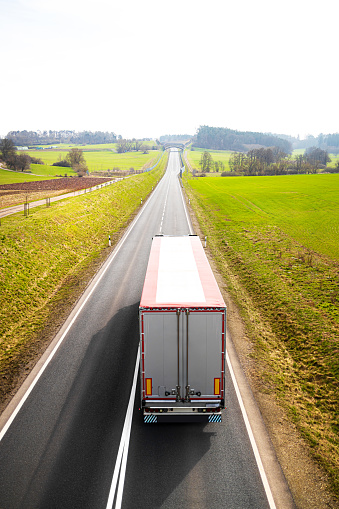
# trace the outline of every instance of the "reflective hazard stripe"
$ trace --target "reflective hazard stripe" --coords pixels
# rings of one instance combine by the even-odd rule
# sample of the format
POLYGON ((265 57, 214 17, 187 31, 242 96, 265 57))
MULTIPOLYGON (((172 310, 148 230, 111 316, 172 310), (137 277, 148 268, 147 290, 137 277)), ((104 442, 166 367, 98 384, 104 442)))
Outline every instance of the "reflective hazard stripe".
POLYGON ((214 422, 212 423, 218 422, 222 422, 222 418, 221 414, 215 414, 213 415, 209 415, 208 422, 214 422))
POLYGON ((144 423, 157 423, 157 416, 155 415, 144 415, 144 423))

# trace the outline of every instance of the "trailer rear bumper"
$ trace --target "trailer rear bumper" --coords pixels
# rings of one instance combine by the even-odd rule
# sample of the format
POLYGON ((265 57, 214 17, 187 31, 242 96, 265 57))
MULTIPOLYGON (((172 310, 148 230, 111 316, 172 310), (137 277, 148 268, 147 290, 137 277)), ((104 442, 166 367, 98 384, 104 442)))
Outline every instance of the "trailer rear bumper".
POLYGON ((174 413, 144 413, 143 417, 145 425, 146 424, 177 423, 222 423, 222 416, 221 412, 209 413, 186 413, 188 414, 180 413, 174 413))

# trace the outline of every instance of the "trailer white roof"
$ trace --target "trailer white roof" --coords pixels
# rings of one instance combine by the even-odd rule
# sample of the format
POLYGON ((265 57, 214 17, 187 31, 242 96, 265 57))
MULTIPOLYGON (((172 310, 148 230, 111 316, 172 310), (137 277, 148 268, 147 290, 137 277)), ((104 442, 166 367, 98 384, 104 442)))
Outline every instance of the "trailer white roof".
POLYGON ((224 308, 226 307, 206 256, 198 236, 182 236, 178 237, 160 236, 153 239, 140 306, 144 308, 187 307, 219 307, 224 308))

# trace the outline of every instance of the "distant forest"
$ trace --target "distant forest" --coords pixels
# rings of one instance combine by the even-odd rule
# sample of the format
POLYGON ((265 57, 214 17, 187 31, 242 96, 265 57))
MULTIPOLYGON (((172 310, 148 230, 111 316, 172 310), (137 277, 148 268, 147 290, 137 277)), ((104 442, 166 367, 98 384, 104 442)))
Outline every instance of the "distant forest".
POLYGON ((200 126, 194 138, 193 146, 202 148, 220 150, 231 150, 241 152, 245 152, 254 147, 252 146, 276 147, 287 153, 291 153, 292 149, 292 144, 287 140, 273 135, 247 131, 243 132, 226 128, 220 128, 205 126, 200 126))
POLYGON ((293 145, 293 148, 303 148, 308 149, 306 148, 316 147, 320 149, 325 150, 330 153, 339 153, 339 133, 327 134, 320 134, 316 137, 309 135, 304 140, 300 140, 296 138, 289 138, 293 145))
POLYGON ((58 131, 28 131, 10 131, 5 138, 12 140, 16 146, 30 146, 46 144, 75 143, 73 144, 97 144, 114 143, 117 138, 116 134, 112 132, 108 132, 94 131, 96 132, 87 131, 77 132, 68 130, 58 131))
MULTIPOLYGON (((320 134, 316 137, 308 135, 305 140, 282 134, 264 133, 245 131, 239 131, 230 129, 205 126, 200 126, 194 136, 187 134, 166 135, 160 136, 160 143, 193 140, 193 147, 220 150, 231 150, 239 152, 245 152, 259 147, 276 147, 287 153, 291 153, 292 149, 306 149, 315 147, 331 153, 339 153, 339 133, 327 134, 320 134)), ((115 143, 121 137, 112 132, 90 131, 75 132, 71 130, 53 131, 25 131, 10 131, 5 138, 12 140, 16 146, 30 146, 66 143, 79 144, 96 144, 115 143)))

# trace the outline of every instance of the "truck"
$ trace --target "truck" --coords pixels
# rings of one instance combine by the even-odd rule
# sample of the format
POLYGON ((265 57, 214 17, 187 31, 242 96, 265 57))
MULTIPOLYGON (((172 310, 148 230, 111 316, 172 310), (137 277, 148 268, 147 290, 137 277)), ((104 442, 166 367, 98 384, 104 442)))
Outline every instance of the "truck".
POLYGON ((173 236, 158 235, 153 238, 139 309, 140 347, 140 372, 141 406, 144 423, 205 422, 221 422, 222 412, 225 406, 226 306, 199 237, 195 235, 173 236))

